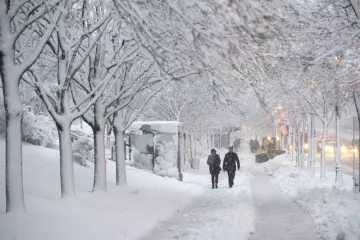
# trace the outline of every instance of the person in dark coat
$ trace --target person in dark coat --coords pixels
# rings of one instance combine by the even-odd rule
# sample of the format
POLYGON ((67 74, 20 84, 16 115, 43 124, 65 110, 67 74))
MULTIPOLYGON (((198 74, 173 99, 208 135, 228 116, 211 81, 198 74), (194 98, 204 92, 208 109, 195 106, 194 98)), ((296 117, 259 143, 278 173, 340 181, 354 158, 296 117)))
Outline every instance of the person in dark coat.
POLYGON ((240 162, 238 157, 236 153, 234 152, 233 151, 233 147, 229 147, 229 152, 225 154, 225 157, 223 163, 223 169, 228 172, 229 187, 232 188, 233 184, 234 186, 234 181, 236 169, 239 170, 240 170, 240 162))
POLYGON ((208 157, 207 164, 209 165, 209 169, 211 176, 212 188, 218 188, 218 176, 221 170, 220 164, 221 166, 221 161, 219 155, 217 154, 215 149, 211 149, 211 153, 208 157))

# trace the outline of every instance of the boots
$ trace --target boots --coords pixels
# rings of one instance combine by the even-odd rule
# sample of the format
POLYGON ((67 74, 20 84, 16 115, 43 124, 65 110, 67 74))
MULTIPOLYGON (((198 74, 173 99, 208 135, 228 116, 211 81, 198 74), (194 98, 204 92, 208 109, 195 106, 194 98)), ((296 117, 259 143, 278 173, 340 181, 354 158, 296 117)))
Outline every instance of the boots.
POLYGON ((212 182, 212 188, 213 190, 215 185, 214 182, 212 182))

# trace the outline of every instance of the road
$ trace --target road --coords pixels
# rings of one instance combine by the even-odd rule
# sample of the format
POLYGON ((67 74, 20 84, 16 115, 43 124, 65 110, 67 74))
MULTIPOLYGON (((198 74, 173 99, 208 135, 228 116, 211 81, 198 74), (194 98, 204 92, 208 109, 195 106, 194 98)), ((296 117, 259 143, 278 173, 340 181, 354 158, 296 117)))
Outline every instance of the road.
MULTIPOLYGON (((353 175, 353 157, 351 153, 349 154, 342 154, 341 161, 342 169, 343 173, 350 174, 348 175, 353 175)), ((335 166, 335 160, 334 156, 328 155, 326 157, 327 162, 327 166, 334 168, 335 166)), ((359 173, 359 160, 357 159, 355 159, 355 172, 359 173)), ((316 160, 320 162, 321 156, 318 152, 316 155, 316 160)))

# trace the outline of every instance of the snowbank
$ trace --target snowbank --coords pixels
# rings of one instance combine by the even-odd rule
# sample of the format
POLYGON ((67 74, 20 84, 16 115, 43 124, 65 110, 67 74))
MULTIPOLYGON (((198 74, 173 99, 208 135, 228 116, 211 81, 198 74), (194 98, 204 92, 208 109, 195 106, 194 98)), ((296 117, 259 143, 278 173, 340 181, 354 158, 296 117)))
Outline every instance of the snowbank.
MULTIPOLYGON (((335 172, 331 170, 327 170, 327 178, 321 181, 317 174, 314 179, 310 177, 306 171, 302 171, 294 166, 289 155, 281 155, 270 161, 266 164, 269 174, 277 184, 278 186, 307 212, 312 216, 317 225, 320 235, 325 239, 335 239, 338 234, 342 232, 346 234, 346 239, 359 239, 360 235, 360 195, 352 193, 352 177, 348 175, 343 174, 343 184, 338 188, 334 187, 335 172)), ((316 172, 319 173, 318 168, 316 172)))
POLYGON ((115 187, 115 166, 113 162, 107 162, 108 193, 96 194, 90 192, 93 180, 93 166, 86 168, 74 164, 77 194, 77 198, 72 201, 59 201, 60 193, 59 168, 59 154, 56 150, 24 144, 23 148, 24 164, 24 183, 27 214, 23 216, 4 214, 5 204, 4 142, 1 138, 0 146, 0 240, 11 240, 50 240, 77 240, 84 239, 88 240, 111 239, 136 239, 143 236, 157 225, 159 221, 166 219, 182 208, 191 200, 202 192, 203 187, 188 183, 182 183, 174 179, 159 177, 153 174, 133 168, 127 167, 129 185, 125 187, 115 187))

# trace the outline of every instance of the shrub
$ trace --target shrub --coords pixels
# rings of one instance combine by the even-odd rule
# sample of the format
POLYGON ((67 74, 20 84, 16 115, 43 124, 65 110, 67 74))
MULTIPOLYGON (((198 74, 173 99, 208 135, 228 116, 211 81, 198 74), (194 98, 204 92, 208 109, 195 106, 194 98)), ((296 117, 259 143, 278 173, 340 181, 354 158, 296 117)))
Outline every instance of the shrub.
POLYGON ((94 159, 92 158, 88 159, 88 157, 93 151, 94 146, 93 143, 92 139, 89 137, 82 136, 73 142, 73 161, 83 166, 87 166, 86 162, 87 160, 91 161, 94 159))
MULTIPOLYGON (((31 144, 40 146, 44 146, 48 147, 57 144, 57 138, 58 134, 53 120, 49 117, 42 114, 35 114, 33 110, 30 106, 25 106, 23 111, 22 134, 22 140, 31 144)), ((4 135, 6 130, 6 124, 5 108, 3 104, 3 99, 0 95, 0 135, 4 135)))
POLYGON ((22 136, 23 141, 27 142, 34 145, 43 146, 48 147, 55 144, 58 135, 56 130, 55 125, 52 119, 46 116, 42 115, 35 115, 31 109, 27 109, 23 111, 22 136))
POLYGON ((86 160, 87 159, 78 153, 74 153, 73 156, 73 161, 81 165, 82 166, 87 167, 86 160))

